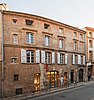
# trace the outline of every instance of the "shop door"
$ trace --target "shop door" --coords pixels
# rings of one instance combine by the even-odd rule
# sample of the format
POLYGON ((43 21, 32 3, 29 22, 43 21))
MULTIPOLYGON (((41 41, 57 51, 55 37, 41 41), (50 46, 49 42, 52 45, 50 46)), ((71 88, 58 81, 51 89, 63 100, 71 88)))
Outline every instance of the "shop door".
POLYGON ((48 72, 48 79, 50 87, 57 87, 58 85, 58 79, 59 75, 57 71, 50 71, 52 72, 48 72))

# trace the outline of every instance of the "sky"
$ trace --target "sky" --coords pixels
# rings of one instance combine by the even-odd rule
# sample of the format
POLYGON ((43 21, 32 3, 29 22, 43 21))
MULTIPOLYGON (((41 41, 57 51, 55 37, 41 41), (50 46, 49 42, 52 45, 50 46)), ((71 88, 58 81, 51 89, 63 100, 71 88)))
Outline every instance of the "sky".
POLYGON ((92 27, 94 27, 94 0, 0 0, 0 3, 4 3, 8 4, 10 10, 13 11, 22 12, 36 15, 52 19, 53 20, 61 22, 75 27, 83 28, 87 26, 92 27))

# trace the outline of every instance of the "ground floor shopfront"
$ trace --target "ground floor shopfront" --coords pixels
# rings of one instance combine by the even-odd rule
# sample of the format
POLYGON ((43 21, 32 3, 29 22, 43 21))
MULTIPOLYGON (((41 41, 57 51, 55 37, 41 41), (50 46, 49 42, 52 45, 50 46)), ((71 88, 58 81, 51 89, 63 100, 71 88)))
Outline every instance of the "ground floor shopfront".
POLYGON ((36 64, 32 65, 28 64, 17 64, 13 65, 6 65, 4 70, 4 74, 3 89, 4 96, 10 96, 22 94, 30 93, 44 89, 44 80, 48 80, 47 81, 49 85, 49 89, 50 88, 60 87, 60 79, 63 74, 64 79, 68 78, 69 81, 70 79, 70 83, 74 83, 75 79, 79 82, 84 81, 84 75, 85 71, 84 67, 76 67, 78 66, 74 67, 74 66, 69 67, 65 65, 56 65, 58 64, 52 65, 46 65, 46 66, 43 64, 36 64))
POLYGON ((43 84, 44 86, 43 81, 46 80, 48 82, 49 86, 49 88, 60 87, 60 80, 61 76, 63 76, 65 81, 67 77, 67 81, 71 83, 70 84, 74 83, 75 81, 80 82, 86 81, 85 80, 86 75, 85 77, 86 73, 85 75, 85 67, 76 67, 75 69, 75 67, 68 69, 64 69, 64 67, 63 67, 59 69, 58 69, 54 67, 50 69, 50 67, 48 64, 49 70, 46 71, 45 67, 43 67, 45 65, 42 65, 42 70, 40 67, 41 70, 40 73, 36 73, 37 79, 35 76, 34 81, 35 91, 40 90, 44 87, 43 84))

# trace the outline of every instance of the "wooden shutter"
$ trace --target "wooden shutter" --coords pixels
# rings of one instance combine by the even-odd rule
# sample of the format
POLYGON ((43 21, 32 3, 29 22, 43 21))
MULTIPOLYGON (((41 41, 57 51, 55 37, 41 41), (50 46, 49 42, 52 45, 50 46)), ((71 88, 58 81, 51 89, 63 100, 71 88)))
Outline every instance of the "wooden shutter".
POLYGON ((26 63, 27 62, 26 55, 26 50, 22 49, 21 50, 21 63, 26 63))
POLYGON ((40 50, 36 50, 36 63, 40 63, 40 50))
POLYGON ((58 51, 57 56, 57 63, 60 64, 60 53, 58 51))
POLYGON ((41 63, 45 63, 45 51, 41 51, 41 63))
POLYGON ((68 57, 66 53, 65 55, 65 64, 69 63, 68 62, 68 57))
POLYGON ((52 52, 52 64, 55 63, 55 52, 52 52))
POLYGON ((85 66, 85 56, 83 56, 83 63, 85 66))
POLYGON ((72 57, 73 61, 73 64, 75 64, 75 55, 73 53, 73 59, 72 57))
POLYGON ((81 64, 81 55, 78 55, 78 64, 81 64))

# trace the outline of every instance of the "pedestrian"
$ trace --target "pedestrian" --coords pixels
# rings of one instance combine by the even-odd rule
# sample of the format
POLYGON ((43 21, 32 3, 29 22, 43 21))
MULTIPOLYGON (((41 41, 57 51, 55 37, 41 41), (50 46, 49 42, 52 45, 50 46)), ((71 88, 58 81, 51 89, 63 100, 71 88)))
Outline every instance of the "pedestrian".
POLYGON ((60 81, 60 86, 63 87, 64 80, 63 76, 61 76, 60 81))

